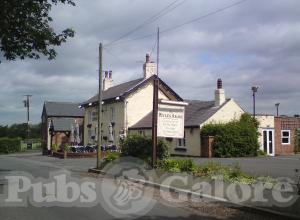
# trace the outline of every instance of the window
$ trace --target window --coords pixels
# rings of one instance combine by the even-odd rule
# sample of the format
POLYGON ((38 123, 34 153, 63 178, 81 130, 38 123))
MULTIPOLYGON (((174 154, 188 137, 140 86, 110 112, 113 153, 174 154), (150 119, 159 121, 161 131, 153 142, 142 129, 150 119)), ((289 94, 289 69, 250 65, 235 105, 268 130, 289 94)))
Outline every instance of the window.
POLYGON ((97 111, 93 111, 92 114, 92 121, 98 121, 98 112, 97 111))
POLYGON ((145 136, 145 131, 144 130, 140 130, 138 131, 140 136, 145 136))
POLYGON ((186 147, 186 136, 184 131, 184 138, 182 139, 178 139, 178 146, 181 147, 186 147))
POLYGON ((88 111, 88 124, 91 124, 92 120, 92 112, 90 111, 88 111))
POLYGON ((92 141, 91 140, 92 132, 91 134, 91 129, 88 129, 88 136, 87 134, 88 138, 88 142, 92 141))
POLYGON ((282 144, 288 145, 289 143, 290 145, 290 130, 283 130, 281 131, 282 139, 282 144))
POLYGON ((110 110, 110 117, 112 123, 114 121, 115 113, 115 108, 113 107, 110 108, 111 112, 110 110))

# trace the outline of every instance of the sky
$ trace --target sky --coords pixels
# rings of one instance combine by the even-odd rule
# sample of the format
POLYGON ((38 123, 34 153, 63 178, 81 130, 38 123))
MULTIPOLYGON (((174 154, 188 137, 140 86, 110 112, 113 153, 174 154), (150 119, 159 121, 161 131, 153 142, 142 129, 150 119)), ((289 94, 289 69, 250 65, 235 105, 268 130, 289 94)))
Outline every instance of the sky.
POLYGON ((151 59, 156 60, 155 47, 157 27, 160 27, 160 77, 184 99, 213 100, 217 79, 222 78, 226 96, 238 102, 245 111, 252 112, 252 96, 251 87, 258 85, 259 89, 256 95, 257 105, 256 112, 264 114, 275 114, 275 103, 280 103, 279 110, 281 114, 289 115, 300 114, 300 10, 300 0, 249 0, 223 10, 218 11, 239 1, 229 0, 119 0, 75 0, 76 6, 60 5, 53 7, 51 13, 54 20, 52 24, 55 30, 59 32, 68 27, 73 28, 76 33, 74 38, 70 38, 67 42, 57 49, 58 55, 55 60, 50 61, 45 58, 39 60, 7 61, 0 62, 0 125, 26 122, 26 110, 22 102, 24 94, 31 94, 30 118, 31 124, 40 122, 44 101, 60 101, 81 102, 86 100, 97 93, 98 83, 98 47, 100 42, 104 43, 103 60, 104 70, 113 70, 114 85, 142 77, 142 67, 146 53, 151 53, 151 59), (171 4, 170 10, 158 19, 148 24, 144 22, 171 4), (142 27, 113 44, 108 44, 139 26, 142 27), (166 31, 196 18, 200 18, 195 22, 166 31))

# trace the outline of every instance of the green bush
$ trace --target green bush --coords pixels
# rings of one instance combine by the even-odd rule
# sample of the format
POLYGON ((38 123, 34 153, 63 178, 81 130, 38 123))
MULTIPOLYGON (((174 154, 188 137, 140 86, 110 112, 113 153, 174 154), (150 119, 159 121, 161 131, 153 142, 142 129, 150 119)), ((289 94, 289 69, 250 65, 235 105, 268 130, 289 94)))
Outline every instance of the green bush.
POLYGON ((266 156, 268 154, 266 152, 260 149, 259 151, 258 149, 258 156, 266 156))
POLYGON ((186 160, 176 159, 178 160, 172 159, 165 159, 158 162, 158 168, 162 169, 166 171, 175 172, 191 172, 196 168, 196 164, 191 160, 186 160))
POLYGON ((225 124, 212 124, 204 125, 201 131, 201 136, 214 136, 213 147, 214 156, 219 157, 236 157, 253 156, 257 156, 259 147, 258 138, 259 134, 257 130, 258 126, 257 120, 252 117, 248 114, 243 114, 240 120, 236 120, 225 124))
MULTIPOLYGON (((121 146, 123 156, 131 156, 140 158, 144 160, 149 160, 150 157, 151 159, 152 151, 152 140, 151 138, 138 135, 129 135, 123 142, 121 146)), ((157 155, 158 159, 163 159, 168 157, 168 148, 165 142, 161 140, 158 140, 157 149, 157 155)))
POLYGON ((51 149, 53 152, 57 152, 59 150, 59 146, 56 144, 52 144, 51 149))
POLYGON ((106 158, 105 156, 104 160, 110 162, 115 160, 120 157, 120 154, 117 152, 107 152, 106 154, 106 158))
POLYGON ((70 148, 68 144, 66 143, 64 144, 63 145, 63 151, 65 152, 69 152, 70 150, 70 148))
POLYGON ((10 153, 19 152, 21 151, 21 138, 12 138, 2 137, 4 138, 0 138, 0 154, 6 154, 10 153))
POLYGON ((210 162, 200 165, 196 165, 192 160, 170 159, 165 159, 158 162, 158 168, 172 173, 185 172, 191 173, 193 176, 215 180, 216 179, 223 180, 229 182, 235 182, 247 184, 251 184, 256 182, 257 180, 253 177, 241 171, 239 164, 231 165, 222 165, 218 163, 214 162, 210 162))

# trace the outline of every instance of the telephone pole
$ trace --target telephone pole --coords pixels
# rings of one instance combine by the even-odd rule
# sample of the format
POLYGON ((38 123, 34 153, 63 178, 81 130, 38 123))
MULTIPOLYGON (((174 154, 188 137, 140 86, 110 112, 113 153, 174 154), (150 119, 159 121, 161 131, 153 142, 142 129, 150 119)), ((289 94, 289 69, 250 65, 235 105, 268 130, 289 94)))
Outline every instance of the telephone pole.
POLYGON ((102 56, 103 48, 102 43, 100 43, 99 48, 99 78, 98 97, 98 134, 97 153, 97 164, 96 168, 99 169, 101 168, 101 131, 101 127, 102 109, 102 68, 103 70, 102 56))
POLYGON ((158 97, 159 77, 158 79, 159 71, 159 29, 158 27, 157 36, 157 70, 156 77, 154 77, 153 86, 153 106, 152 125, 152 160, 151 162, 152 168, 155 168, 157 163, 157 133, 158 107, 158 97))
POLYGON ((24 95, 26 98, 27 99, 23 101, 25 109, 26 107, 27 109, 27 140, 29 139, 30 127, 29 123, 30 121, 30 116, 29 111, 30 111, 29 107, 30 109, 30 97, 32 97, 32 95, 24 95))

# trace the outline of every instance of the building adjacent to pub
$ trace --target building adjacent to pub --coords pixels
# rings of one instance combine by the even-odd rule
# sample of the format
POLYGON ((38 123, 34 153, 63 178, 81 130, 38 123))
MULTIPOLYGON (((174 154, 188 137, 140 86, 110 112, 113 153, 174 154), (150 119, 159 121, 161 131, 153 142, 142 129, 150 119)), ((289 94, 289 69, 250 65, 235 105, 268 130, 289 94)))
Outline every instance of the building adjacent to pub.
POLYGON ((300 129, 300 118, 298 117, 279 116, 269 115, 257 115, 256 118, 259 123, 259 127, 258 131, 260 134, 259 139, 260 149, 268 155, 272 156, 281 155, 290 155, 295 153, 297 144, 296 142, 298 133, 300 129))
POLYGON ((76 143, 77 144, 81 144, 83 141, 83 130, 84 110, 79 108, 79 103, 61 102, 50 102, 46 101, 44 104, 41 118, 42 120, 42 136, 43 154, 48 154, 51 149, 51 146, 56 145, 57 147, 61 147, 65 144, 71 145, 76 143))

